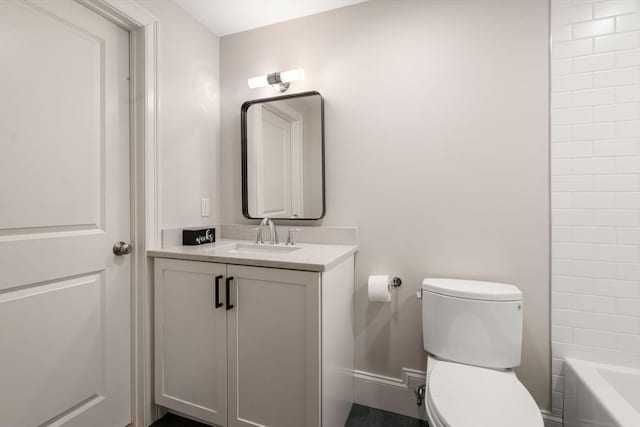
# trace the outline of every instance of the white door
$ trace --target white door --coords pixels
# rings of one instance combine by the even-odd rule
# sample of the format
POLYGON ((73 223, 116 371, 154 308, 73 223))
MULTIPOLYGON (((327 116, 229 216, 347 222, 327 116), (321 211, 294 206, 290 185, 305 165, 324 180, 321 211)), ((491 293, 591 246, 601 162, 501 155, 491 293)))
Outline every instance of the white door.
POLYGON ((226 336, 227 321, 226 264, 155 258, 154 290, 155 300, 155 403, 180 412, 221 426, 227 425, 227 349, 226 336))
POLYGON ((128 53, 128 32, 71 0, 47 0, 33 1, 1 0, 0 5, 0 425, 11 427, 59 426, 98 427, 126 426, 131 420, 130 377, 130 256, 115 256, 111 248, 115 241, 130 239, 128 53))
POLYGON ((267 108, 262 108, 262 115, 261 132, 256 149, 257 167, 257 204, 260 217, 289 218, 292 214, 291 153, 291 122, 267 108))
POLYGON ((231 301, 234 307, 227 312, 228 332, 227 336, 228 360, 228 427, 235 427, 316 427, 320 426, 320 273, 311 272, 228 265, 227 270, 228 277, 232 278, 231 301))

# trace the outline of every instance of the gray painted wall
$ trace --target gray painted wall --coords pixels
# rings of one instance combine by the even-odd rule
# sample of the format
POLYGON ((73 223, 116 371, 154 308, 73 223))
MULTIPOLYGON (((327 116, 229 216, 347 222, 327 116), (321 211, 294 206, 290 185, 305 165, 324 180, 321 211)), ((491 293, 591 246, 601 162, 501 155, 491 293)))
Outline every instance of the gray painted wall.
POLYGON ((361 245, 356 268, 356 369, 399 378, 402 367, 424 369, 427 358, 422 346, 420 305, 414 296, 425 276, 437 276, 482 279, 512 283, 523 289, 525 300, 524 350, 519 376, 543 409, 549 408, 550 368, 549 332, 548 3, 542 0, 462 0, 458 1, 418 0, 373 1, 221 38, 221 139, 222 223, 248 223, 241 214, 240 105, 246 100, 276 95, 271 88, 249 90, 246 78, 279 70, 305 68, 306 80, 293 84, 290 91, 318 90, 326 99, 326 131, 327 214, 321 225, 358 225, 361 245), (369 304, 366 291, 367 275, 387 272, 401 276, 405 282, 388 305, 369 304))
POLYGON ((158 72, 159 82, 159 169, 161 185, 161 228, 171 228, 217 224, 220 219, 218 195, 219 179, 218 163, 220 98, 219 77, 219 39, 171 0, 134 0, 160 20, 159 64, 158 72), (211 217, 201 218, 201 198, 209 198, 211 203, 211 217))

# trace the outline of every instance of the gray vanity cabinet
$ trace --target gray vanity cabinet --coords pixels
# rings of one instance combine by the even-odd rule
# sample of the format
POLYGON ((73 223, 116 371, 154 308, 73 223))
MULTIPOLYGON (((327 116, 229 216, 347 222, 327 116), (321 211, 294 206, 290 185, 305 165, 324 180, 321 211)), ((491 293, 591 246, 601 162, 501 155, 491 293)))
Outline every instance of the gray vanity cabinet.
POLYGON ((233 277, 232 300, 235 307, 228 311, 227 321, 228 357, 228 426, 233 427, 253 427, 257 425, 291 427, 309 426, 319 427, 320 420, 320 273, 245 266, 228 265, 228 275, 233 277))
POLYGON ((215 308, 215 283, 217 278, 222 296, 227 267, 223 264, 157 258, 155 262, 154 310, 155 316, 155 401, 160 405, 207 422, 222 426, 227 425, 227 313, 224 306, 215 308))
POLYGON ((155 400, 160 405, 215 425, 237 427, 262 425, 284 427, 321 426, 321 366, 320 291, 321 273, 193 261, 155 258, 155 400))

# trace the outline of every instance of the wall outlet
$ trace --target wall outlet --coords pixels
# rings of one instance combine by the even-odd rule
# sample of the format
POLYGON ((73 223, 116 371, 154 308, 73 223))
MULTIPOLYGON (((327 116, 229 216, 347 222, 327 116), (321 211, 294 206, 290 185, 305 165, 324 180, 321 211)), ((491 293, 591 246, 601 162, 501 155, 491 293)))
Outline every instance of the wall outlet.
POLYGON ((201 201, 201 216, 204 217, 209 217, 210 215, 210 206, 209 199, 207 198, 202 198, 201 201))

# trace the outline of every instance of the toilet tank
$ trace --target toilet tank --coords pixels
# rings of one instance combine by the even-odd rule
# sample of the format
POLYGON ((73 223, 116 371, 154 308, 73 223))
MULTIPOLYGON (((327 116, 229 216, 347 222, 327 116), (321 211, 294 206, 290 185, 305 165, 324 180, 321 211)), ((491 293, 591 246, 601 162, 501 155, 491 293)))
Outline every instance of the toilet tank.
POLYGON ((519 365, 521 360, 523 309, 522 293, 518 288, 512 285, 498 283, 453 279, 428 278, 423 281, 422 296, 423 345, 426 351, 442 359, 488 368, 511 368, 519 365))

